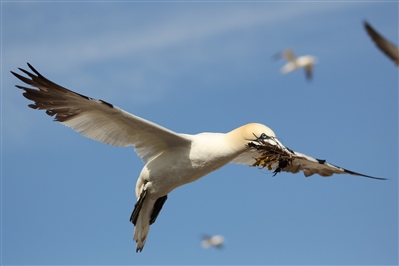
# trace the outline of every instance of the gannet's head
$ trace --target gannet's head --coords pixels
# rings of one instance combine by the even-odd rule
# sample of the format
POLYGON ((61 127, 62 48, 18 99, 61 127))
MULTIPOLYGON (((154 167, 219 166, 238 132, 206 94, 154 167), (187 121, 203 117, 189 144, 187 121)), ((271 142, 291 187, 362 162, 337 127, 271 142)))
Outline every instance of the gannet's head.
POLYGON ((275 133, 268 127, 262 124, 256 123, 251 123, 240 127, 228 133, 230 137, 234 140, 234 142, 240 145, 246 146, 248 143, 256 140, 262 136, 263 133, 267 136, 271 137, 275 137, 275 133))

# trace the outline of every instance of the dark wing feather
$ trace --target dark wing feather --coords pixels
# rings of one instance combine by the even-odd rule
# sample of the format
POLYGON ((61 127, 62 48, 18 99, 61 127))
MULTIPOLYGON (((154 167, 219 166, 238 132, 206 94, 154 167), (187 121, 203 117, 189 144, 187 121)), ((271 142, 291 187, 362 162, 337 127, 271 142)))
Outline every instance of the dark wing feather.
POLYGON ((374 179, 385 180, 384 178, 375 177, 354 172, 338 166, 329 163, 325 160, 317 159, 297 152, 296 151, 287 167, 281 168, 281 171, 296 173, 302 171, 306 177, 316 174, 327 177, 327 176, 331 176, 334 174, 349 174, 354 175, 361 176, 374 179))
POLYGON ((399 66, 399 48, 392 43, 386 39, 374 29, 371 25, 366 22, 364 22, 364 26, 369 35, 380 50, 388 56, 395 64, 399 66))
POLYGON ((312 79, 313 73, 313 64, 310 64, 305 67, 305 72, 307 80, 310 81, 312 79))
POLYGON ((286 147, 275 137, 269 137, 266 139, 259 139, 248 144, 248 151, 242 155, 233 160, 234 163, 243 163, 262 168, 266 167, 270 170, 274 170, 274 175, 280 172, 284 172, 297 173, 302 171, 306 177, 316 174, 323 176, 330 176, 334 174, 350 174, 374 179, 385 180, 384 178, 375 177, 354 172, 329 163, 325 160, 317 159, 294 151, 286 147))
POLYGON ((45 110, 49 116, 54 116, 55 120, 71 128, 85 136, 110 145, 119 146, 135 146, 135 150, 140 157, 146 162, 151 158, 161 152, 167 147, 180 145, 184 145, 191 141, 187 137, 167 129, 156 124, 131 114, 113 105, 102 100, 96 100, 91 98, 67 89, 49 80, 43 76, 29 64, 28 65, 33 73, 20 68, 20 70, 29 77, 26 77, 11 71, 12 74, 25 83, 37 89, 17 85, 16 87, 25 91, 23 96, 34 102, 28 106, 34 109, 45 110))

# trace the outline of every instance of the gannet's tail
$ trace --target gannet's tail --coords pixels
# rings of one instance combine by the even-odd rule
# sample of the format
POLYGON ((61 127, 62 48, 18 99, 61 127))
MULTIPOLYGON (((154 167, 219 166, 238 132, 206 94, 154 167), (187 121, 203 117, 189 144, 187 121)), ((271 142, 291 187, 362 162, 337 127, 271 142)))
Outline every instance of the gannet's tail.
POLYGON ((154 223, 163 205, 167 198, 167 195, 161 197, 156 200, 153 200, 149 198, 146 198, 146 190, 143 190, 135 206, 131 216, 130 220, 135 226, 134 232, 133 239, 137 244, 136 248, 136 252, 140 251, 141 252, 146 242, 150 227, 150 225, 154 223))
MULTIPOLYGON (((142 204, 137 217, 135 221, 131 218, 131 222, 135 225, 133 239, 137 243, 136 252, 140 251, 141 252, 144 246, 149 232, 150 226, 150 215, 152 211, 154 204, 155 200, 146 199, 148 200, 143 201, 143 204, 142 204)), ((136 204, 135 209, 136 211, 137 205, 137 204, 136 204)), ((139 200, 137 203, 139 203, 140 199, 139 200)))

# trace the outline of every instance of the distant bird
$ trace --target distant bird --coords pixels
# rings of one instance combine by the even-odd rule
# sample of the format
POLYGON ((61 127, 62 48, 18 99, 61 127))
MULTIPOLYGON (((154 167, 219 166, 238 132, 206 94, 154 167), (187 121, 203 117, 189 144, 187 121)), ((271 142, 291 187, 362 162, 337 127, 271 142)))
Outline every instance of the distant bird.
POLYGON ((281 73, 285 74, 304 67, 307 80, 311 80, 313 76, 313 70, 314 66, 316 63, 316 58, 313 56, 309 55, 301 56, 297 58, 294 53, 292 49, 286 49, 281 52, 277 53, 274 57, 276 59, 283 57, 288 61, 281 69, 281 73))
POLYGON ((364 22, 364 26, 367 32, 374 42, 379 49, 384 53, 398 66, 399 66, 399 48, 395 45, 389 41, 376 31, 370 24, 365 21, 364 22))
POLYGON ((224 244, 224 240, 223 236, 219 235, 210 236, 206 235, 205 235, 202 240, 201 244, 204 249, 207 249, 213 247, 220 249, 223 248, 224 244))
POLYGON ((280 161, 279 157, 261 158, 260 165, 268 164, 268 168, 273 169, 277 172, 284 171, 296 173, 301 170, 308 176, 314 174, 329 176, 333 174, 349 174, 373 178, 373 177, 353 172, 295 152, 286 148, 276 139, 273 131, 265 125, 254 123, 244 125, 226 133, 201 133, 193 135, 177 133, 154 123, 129 113, 103 100, 97 100, 69 90, 47 79, 29 64, 28 65, 33 73, 20 68, 28 77, 12 72, 17 78, 37 89, 16 85, 17 88, 24 90, 23 96, 34 102, 28 106, 34 109, 45 110, 47 115, 55 116, 55 120, 71 128, 85 136, 110 145, 119 146, 135 146, 135 151, 145 164, 137 180, 136 189, 137 201, 129 220, 136 226, 133 238, 137 243, 136 251, 142 251, 145 244, 150 227, 156 220, 158 215, 170 192, 178 187, 196 180, 214 171, 231 162, 252 165, 256 162, 255 158, 264 155, 264 150, 251 146, 250 143, 270 143, 291 156, 292 160, 288 163, 280 161))

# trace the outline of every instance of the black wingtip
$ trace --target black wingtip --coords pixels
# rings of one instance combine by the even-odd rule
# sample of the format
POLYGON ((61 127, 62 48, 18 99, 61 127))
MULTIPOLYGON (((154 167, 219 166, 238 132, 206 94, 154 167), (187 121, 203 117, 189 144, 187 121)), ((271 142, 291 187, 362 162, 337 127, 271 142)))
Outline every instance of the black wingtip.
POLYGON ((362 175, 364 177, 373 179, 378 180, 390 180, 387 178, 383 178, 370 176, 362 175))
POLYGON ((10 71, 12 75, 13 74, 15 77, 19 77, 17 76, 20 75, 12 71, 10 71))
POLYGON ((367 32, 375 32, 374 28, 365 20, 363 21, 363 25, 367 32))
MULTIPOLYGON (((31 64, 27 62, 28 67, 38 76, 42 77, 42 76, 31 64)), ((18 69, 26 74, 31 75, 31 73, 30 73, 24 69, 22 68, 18 68, 18 69)), ((10 71, 13 75, 17 77, 20 76, 20 75, 12 71, 10 71)))
POLYGON ((390 180, 387 178, 373 177, 374 176, 360 175, 364 177, 373 179, 378 180, 390 180))
POLYGON ((39 76, 43 76, 28 62, 27 63, 28 67, 37 75, 39 76))
POLYGON ((344 169, 344 171, 348 173, 348 174, 360 176, 372 179, 379 180, 390 180, 387 178, 383 178, 377 177, 366 175, 351 171, 350 170, 344 169))

